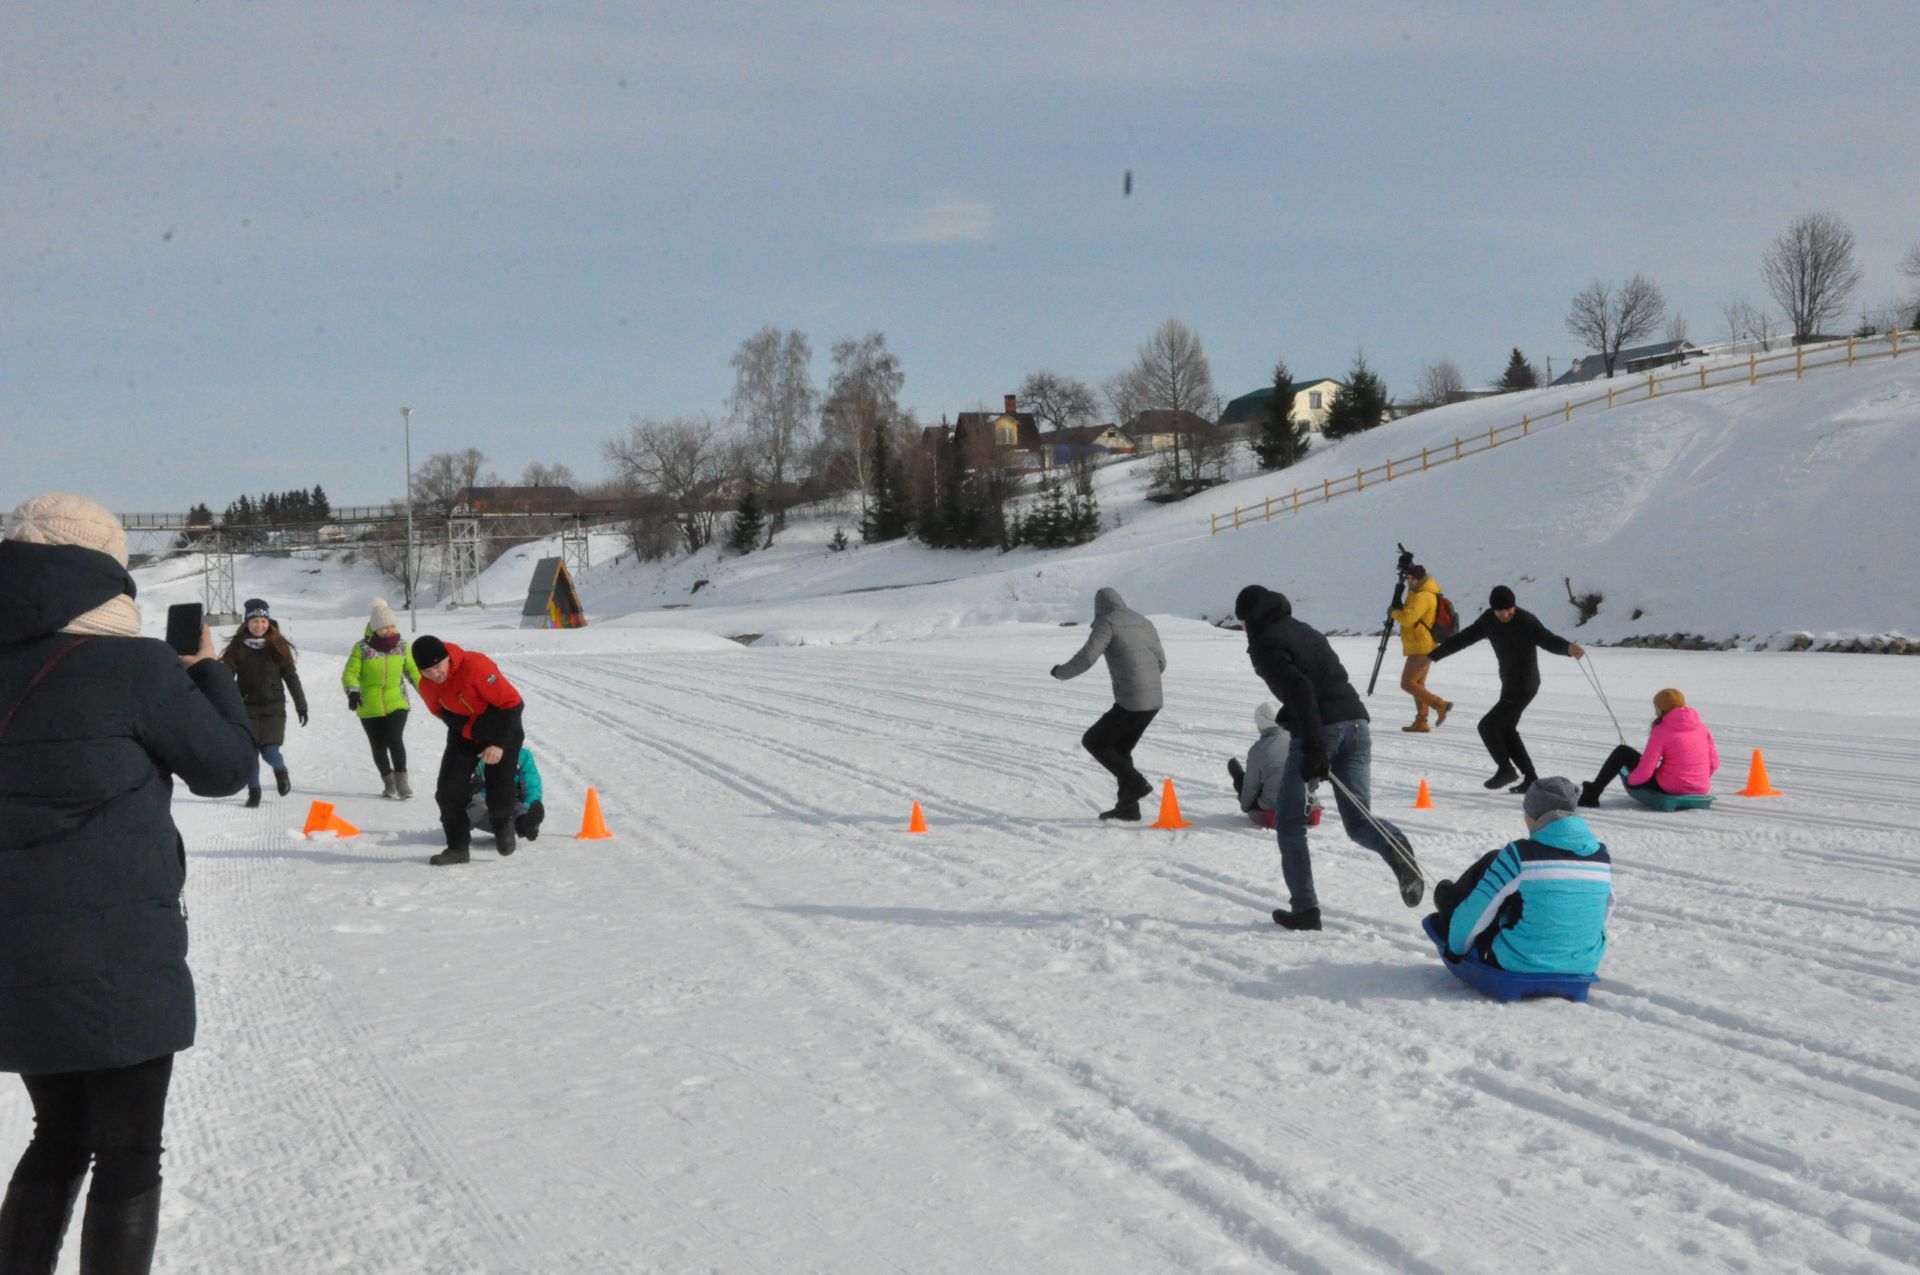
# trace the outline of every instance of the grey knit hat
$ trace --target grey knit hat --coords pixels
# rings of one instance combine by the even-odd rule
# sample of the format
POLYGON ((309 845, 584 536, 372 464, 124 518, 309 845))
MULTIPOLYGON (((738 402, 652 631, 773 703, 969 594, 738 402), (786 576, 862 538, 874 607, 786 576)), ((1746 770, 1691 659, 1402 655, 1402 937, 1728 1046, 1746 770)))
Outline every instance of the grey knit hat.
POLYGON ((1565 777, 1556 776, 1538 779, 1528 790, 1523 801, 1524 814, 1529 828, 1536 830, 1558 819, 1573 814, 1577 807, 1579 789, 1573 781, 1565 777))

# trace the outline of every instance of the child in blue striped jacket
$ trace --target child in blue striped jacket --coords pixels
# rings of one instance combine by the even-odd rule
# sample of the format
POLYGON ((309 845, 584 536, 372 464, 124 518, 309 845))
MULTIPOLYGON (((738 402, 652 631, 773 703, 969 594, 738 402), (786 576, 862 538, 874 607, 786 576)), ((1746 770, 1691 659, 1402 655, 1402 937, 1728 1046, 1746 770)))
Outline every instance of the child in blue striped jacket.
POLYGON ((1606 924, 1612 908, 1611 865, 1608 851, 1575 810, 1580 791, 1570 779, 1554 777, 1536 782, 1524 798, 1524 813, 1529 835, 1482 857, 1455 881, 1442 881, 1433 891, 1440 929, 1447 935, 1448 959, 1464 959, 1471 951, 1488 964, 1510 971, 1594 975, 1606 950, 1606 924))

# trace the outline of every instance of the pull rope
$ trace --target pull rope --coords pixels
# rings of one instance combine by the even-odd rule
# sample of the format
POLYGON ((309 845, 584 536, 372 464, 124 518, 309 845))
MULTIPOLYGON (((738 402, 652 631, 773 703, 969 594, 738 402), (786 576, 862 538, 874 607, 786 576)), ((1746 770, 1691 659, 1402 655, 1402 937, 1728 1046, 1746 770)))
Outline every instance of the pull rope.
POLYGON ((1617 736, 1622 745, 1628 743, 1598 677, 1597 672, 1591 665, 1590 655, 1576 661, 1615 726, 1617 736))
POLYGON ((1423 881, 1431 884, 1431 880, 1415 858, 1406 842, 1376 818, 1365 803, 1335 775, 1330 774, 1329 778, 1336 789, 1350 801, 1379 833, 1396 855, 1423 881))

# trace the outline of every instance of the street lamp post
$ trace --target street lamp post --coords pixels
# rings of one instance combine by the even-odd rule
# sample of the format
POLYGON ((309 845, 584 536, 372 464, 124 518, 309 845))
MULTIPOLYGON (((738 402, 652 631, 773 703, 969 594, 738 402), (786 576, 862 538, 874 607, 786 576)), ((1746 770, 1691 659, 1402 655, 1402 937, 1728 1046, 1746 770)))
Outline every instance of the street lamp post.
POLYGON ((417 636, 418 626, 415 593, 414 526, 411 482, 410 406, 402 406, 400 410, 403 420, 403 433, 405 441, 406 483, 405 495, 407 514, 407 538, 403 570, 407 593, 407 602, 412 630, 417 636))

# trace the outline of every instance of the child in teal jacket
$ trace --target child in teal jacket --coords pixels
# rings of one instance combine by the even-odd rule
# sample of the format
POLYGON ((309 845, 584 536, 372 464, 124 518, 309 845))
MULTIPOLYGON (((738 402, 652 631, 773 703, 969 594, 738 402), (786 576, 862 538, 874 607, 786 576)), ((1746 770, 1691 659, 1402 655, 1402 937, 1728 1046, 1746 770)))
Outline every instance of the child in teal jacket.
MULTIPOLYGON (((524 747, 519 751, 514 774, 514 824, 517 835, 530 842, 536 840, 544 818, 543 785, 534 757, 530 750, 524 747)), ((468 810, 474 832, 483 832, 490 828, 490 817, 486 811, 484 787, 485 764, 476 764, 472 782, 473 796, 468 810)))

